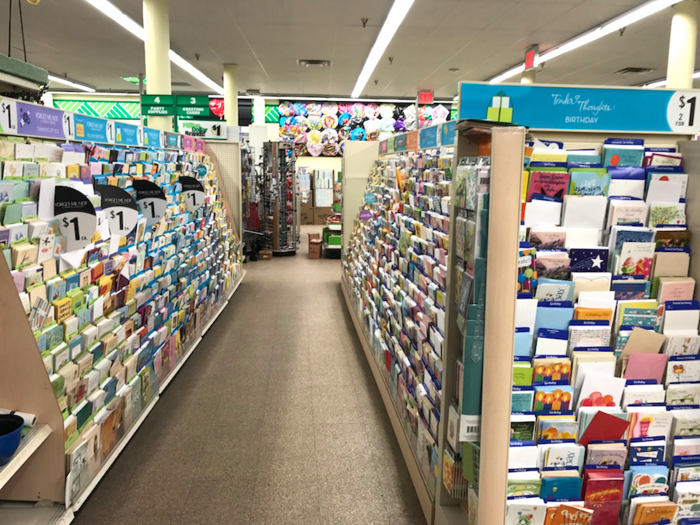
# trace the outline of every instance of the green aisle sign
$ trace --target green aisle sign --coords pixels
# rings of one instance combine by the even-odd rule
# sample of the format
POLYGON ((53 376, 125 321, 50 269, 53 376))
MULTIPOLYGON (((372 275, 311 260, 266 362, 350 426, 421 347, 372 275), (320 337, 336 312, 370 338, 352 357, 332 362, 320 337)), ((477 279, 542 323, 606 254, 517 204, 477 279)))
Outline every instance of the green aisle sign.
POLYGON ((209 117, 209 109, 208 104, 206 107, 188 106, 182 106, 178 105, 177 110, 177 116, 204 117, 209 117))
POLYGON ((204 107, 209 107, 209 97, 207 96, 177 95, 177 105, 181 107, 189 106, 204 107))
POLYGON ((175 115, 175 97, 172 95, 141 95, 142 114, 149 116, 170 116, 175 115))

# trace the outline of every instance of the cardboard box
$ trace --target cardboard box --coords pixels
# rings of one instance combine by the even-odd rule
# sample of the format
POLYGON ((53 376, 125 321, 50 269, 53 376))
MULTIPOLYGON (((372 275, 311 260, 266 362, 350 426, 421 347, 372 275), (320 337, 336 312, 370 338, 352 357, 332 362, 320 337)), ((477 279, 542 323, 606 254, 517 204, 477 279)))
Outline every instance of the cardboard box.
POLYGON ((314 210, 314 225, 321 225, 325 226, 327 218, 334 215, 333 207, 315 207, 314 210))
POLYGON ((270 250, 260 250, 258 254, 258 259, 261 260, 271 260, 273 257, 273 252, 270 250))
POLYGON ((309 252, 308 259, 320 259, 322 255, 322 240, 319 238, 309 240, 309 252))
POLYGON ((299 202, 300 209, 300 225, 314 225, 314 208, 311 199, 309 202, 305 203, 299 202))
POLYGON ((308 240, 310 244, 312 242, 310 241, 317 239, 321 239, 321 235, 318 233, 308 233, 308 240))

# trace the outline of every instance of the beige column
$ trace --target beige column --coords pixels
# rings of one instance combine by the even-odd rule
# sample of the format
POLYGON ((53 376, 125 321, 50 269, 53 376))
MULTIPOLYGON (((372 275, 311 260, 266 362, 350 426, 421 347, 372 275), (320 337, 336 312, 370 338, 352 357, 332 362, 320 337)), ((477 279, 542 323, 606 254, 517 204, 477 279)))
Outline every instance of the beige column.
POLYGON ((536 69, 532 69, 523 72, 521 78, 521 83, 524 84, 534 84, 536 80, 536 69))
POLYGON ((669 53, 667 69, 667 87, 673 89, 690 89, 693 85, 692 76, 694 72, 697 40, 699 4, 698 0, 687 0, 674 6, 669 46, 669 53))
MULTIPOLYGON (((169 55, 170 46, 169 25, 169 0, 143 0, 143 18, 145 34, 145 51, 146 93, 152 95, 172 95, 171 80, 171 67, 169 55)), ((172 132, 172 116, 158 117, 152 116, 147 118, 149 127, 172 132)))
POLYGON ((238 126, 238 87, 237 70, 238 66, 235 64, 224 64, 224 111, 226 122, 228 126, 238 126))

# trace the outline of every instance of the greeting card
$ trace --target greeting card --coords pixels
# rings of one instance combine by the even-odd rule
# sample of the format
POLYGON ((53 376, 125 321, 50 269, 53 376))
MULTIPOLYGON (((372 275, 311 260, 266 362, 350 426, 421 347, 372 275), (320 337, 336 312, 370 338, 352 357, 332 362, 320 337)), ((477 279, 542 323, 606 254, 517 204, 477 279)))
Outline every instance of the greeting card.
POLYGON ((533 194, 538 194, 550 197, 561 199, 567 194, 570 176, 568 172, 555 172, 531 171, 528 191, 527 202, 531 202, 533 194))
POLYGON ((655 243, 636 243, 624 242, 621 251, 619 258, 619 267, 617 273, 624 275, 642 275, 645 279, 649 279, 655 248, 655 243))

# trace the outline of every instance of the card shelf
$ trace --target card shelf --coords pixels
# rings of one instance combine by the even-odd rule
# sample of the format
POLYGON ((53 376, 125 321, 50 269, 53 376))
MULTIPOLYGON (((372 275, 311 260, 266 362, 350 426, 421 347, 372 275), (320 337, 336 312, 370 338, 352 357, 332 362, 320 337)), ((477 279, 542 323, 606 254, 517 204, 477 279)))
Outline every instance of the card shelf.
POLYGON ((33 455, 37 450, 46 440, 53 431, 48 425, 36 425, 30 429, 22 439, 18 448, 14 455, 8 464, 0 467, 0 489, 5 486, 8 482, 22 467, 33 455))

